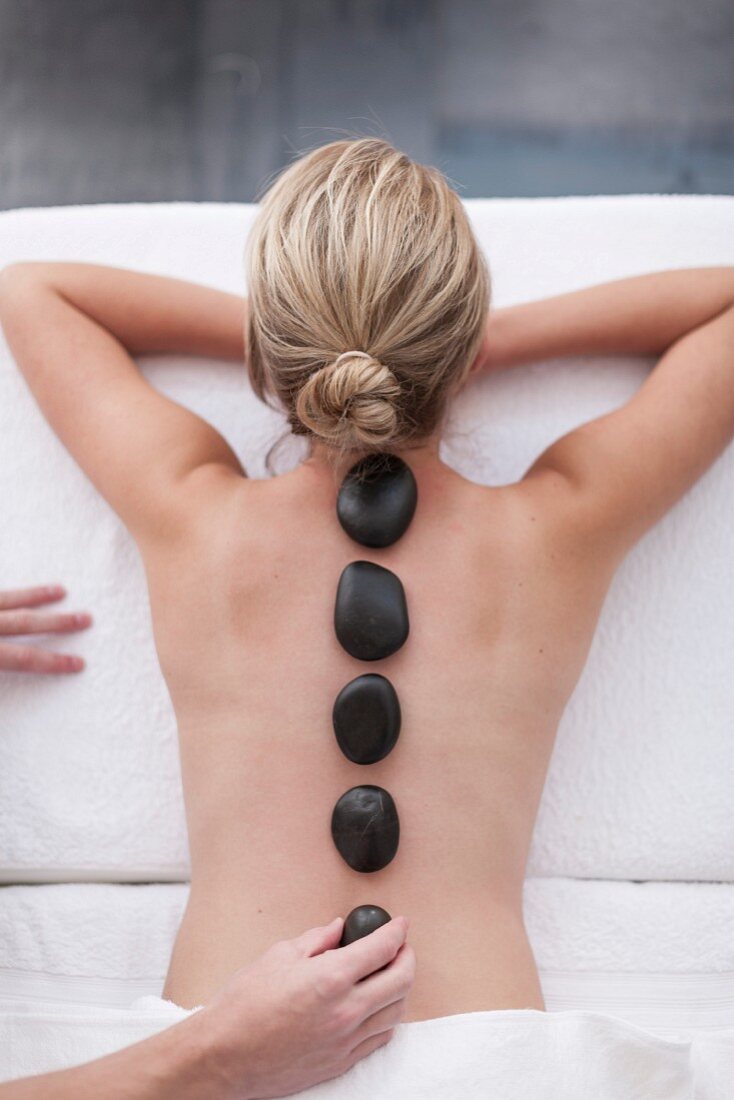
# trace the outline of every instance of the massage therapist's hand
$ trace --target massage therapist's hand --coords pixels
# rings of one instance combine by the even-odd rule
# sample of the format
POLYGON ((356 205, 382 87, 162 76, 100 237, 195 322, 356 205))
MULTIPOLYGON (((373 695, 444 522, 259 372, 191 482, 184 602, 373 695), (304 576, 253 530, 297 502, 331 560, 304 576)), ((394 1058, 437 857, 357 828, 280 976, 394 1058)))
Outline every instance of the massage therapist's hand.
POLYGON ((65 597, 66 591, 60 584, 19 590, 0 591, 0 670, 9 671, 62 674, 80 672, 85 666, 81 657, 49 651, 35 645, 8 642, 9 637, 41 634, 65 634, 74 633, 88 628, 93 620, 88 612, 52 612, 38 609, 57 602, 65 597))
POLYGON ((152 1037, 78 1067, 0 1084, 0 1100, 258 1100, 286 1096, 342 1074, 363 1057, 388 1042, 404 1011, 406 998, 414 979, 415 956, 406 940, 407 920, 400 916, 364 938, 336 951, 344 925, 342 917, 290 940, 277 942, 251 965, 241 968, 206 1006, 152 1037))
POLYGON ((406 941, 407 920, 400 916, 362 939, 336 951, 344 923, 340 917, 327 926, 311 929, 295 939, 277 942, 251 965, 238 971, 213 1001, 183 1023, 200 1025, 210 1048, 209 1066, 218 1068, 224 1091, 213 1094, 221 1100, 254 1100, 285 1096, 341 1074, 363 1057, 388 1042, 404 1014, 406 998, 414 981, 415 955, 406 941))

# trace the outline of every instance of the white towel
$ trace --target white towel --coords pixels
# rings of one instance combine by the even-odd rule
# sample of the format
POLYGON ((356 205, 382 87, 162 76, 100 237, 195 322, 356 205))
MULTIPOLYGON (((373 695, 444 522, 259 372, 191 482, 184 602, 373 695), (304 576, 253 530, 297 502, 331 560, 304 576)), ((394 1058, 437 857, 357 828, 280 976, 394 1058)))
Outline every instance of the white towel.
MULTIPOLYGON (((186 879, 188 861, 173 713, 155 660, 141 568, 131 540, 48 430, 0 343, 0 499, 3 505, 0 572, 3 586, 61 579, 69 585, 72 605, 93 610, 97 625, 72 645, 89 660, 83 676, 61 680, 0 676, 0 874, 5 881, 186 879)), ((536 831, 529 872, 584 877, 734 880, 734 735, 734 682, 729 667, 734 638, 731 604, 734 539, 729 503, 734 495, 734 454, 731 447, 663 522, 634 549, 615 577, 585 671, 563 719, 536 831)), ((497 306, 610 279, 664 267, 734 263, 734 197, 630 197, 466 202, 493 270, 497 306)), ((0 214, 0 264, 23 258, 85 259, 171 274, 241 290, 241 253, 253 207, 175 204, 24 211, 0 214)), ((595 361, 533 365, 479 381, 458 403, 444 456, 466 474, 489 484, 515 480, 544 446, 574 425, 619 405, 636 390, 651 364, 595 361)), ((256 400, 234 366, 169 362, 146 368, 157 386, 200 411, 224 432, 253 476, 263 476, 263 455, 283 422, 256 400)))
MULTIPOLYGON (((585 1012, 545 1013, 528 1010, 471 1013, 400 1025, 391 1042, 351 1068, 344 1076, 295 1094, 307 1100, 487 1100, 491 1097, 511 1097, 515 1100, 547 1100, 552 1096, 575 1100, 729 1100, 734 1061, 734 1029, 690 1040, 665 1040, 609 1016, 585 1012)), ((0 1016, 0 1080, 77 1065, 152 1035, 189 1014, 155 997, 145 997, 124 1010, 68 1011, 0 1016)))
MULTIPOLYGON (((613 881, 531 878, 524 883, 524 916, 538 965, 545 970, 674 973, 734 972, 734 884, 635 883, 613 881)), ((36 974, 163 981, 174 940, 188 897, 188 884, 123 885, 94 883, 39 886, 7 886, 0 888, 0 975, 10 968, 36 974)), ((0 977, 0 998, 6 994, 0 977)))
MULTIPOLYGON (((533 879, 525 883, 525 913, 529 936, 538 962, 547 1008, 552 1011, 579 1009, 605 1012, 663 1036, 734 1026, 734 884, 639 883, 533 879)), ((0 890, 0 1009, 37 1009, 40 1002, 120 1008, 143 994, 160 994, 188 889, 185 884, 117 885, 95 883, 5 887, 0 890)))

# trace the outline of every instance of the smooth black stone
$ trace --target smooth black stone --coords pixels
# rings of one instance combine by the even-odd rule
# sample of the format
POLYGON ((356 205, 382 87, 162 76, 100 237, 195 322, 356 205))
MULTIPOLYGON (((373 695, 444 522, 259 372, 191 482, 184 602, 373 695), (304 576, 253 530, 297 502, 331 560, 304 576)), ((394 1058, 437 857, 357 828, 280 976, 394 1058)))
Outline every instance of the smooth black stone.
POLYGON ((384 548, 397 541, 407 529, 415 512, 417 501, 417 484, 410 467, 396 455, 383 452, 368 456, 351 468, 341 485, 337 501, 337 515, 342 527, 349 536, 360 544, 373 548, 384 548))
POLYGON ((334 730, 337 742, 344 755, 352 762, 365 765, 376 763, 388 755, 395 745, 400 732, 401 714, 397 693, 388 679, 378 674, 371 673, 362 675, 352 680, 341 689, 335 701, 332 716, 334 730))
POLYGON ((364 785, 351 788, 339 798, 332 813, 331 830, 335 845, 347 864, 356 871, 368 873, 380 870, 389 864, 396 854, 399 841, 399 823, 396 805, 391 795, 383 788, 373 785, 364 785))
POLYGON ((343 931, 339 946, 344 947, 368 935, 390 921, 392 919, 389 913, 381 907, 367 904, 357 907, 351 911, 345 919, 343 931))
POLYGON ((386 658, 398 650, 406 641, 409 631, 408 613, 403 585, 396 575, 383 567, 367 561, 355 561, 346 566, 341 575, 338 585, 334 616, 335 631, 339 642, 350 655, 361 660, 370 661, 386 658))

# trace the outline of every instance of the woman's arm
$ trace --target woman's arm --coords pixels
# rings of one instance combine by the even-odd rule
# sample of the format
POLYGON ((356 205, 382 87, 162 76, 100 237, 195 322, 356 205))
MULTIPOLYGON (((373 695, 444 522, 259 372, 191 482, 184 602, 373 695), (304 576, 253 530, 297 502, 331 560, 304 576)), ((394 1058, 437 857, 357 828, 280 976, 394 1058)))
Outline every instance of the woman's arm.
POLYGON ((493 371, 531 362, 565 357, 616 354, 646 356, 659 356, 683 335, 713 319, 734 301, 734 267, 708 267, 670 270, 621 279, 539 300, 490 311, 484 344, 477 367, 478 372, 493 371))
POLYGON ((186 282, 101 266, 71 263, 26 263, 9 266, 0 274, 0 320, 14 356, 46 418, 68 450, 138 539, 151 539, 174 522, 188 476, 202 466, 215 465, 243 473, 236 456, 218 432, 198 416, 156 391, 139 372, 131 356, 147 353, 178 352, 243 360, 244 299, 186 282))
POLYGON ((19 283, 56 292, 64 301, 107 330, 133 356, 162 353, 177 353, 244 361, 244 327, 246 300, 242 297, 186 281, 101 265, 70 262, 29 262, 10 265, 0 275, 0 285, 9 295, 19 283))
POLYGON ((548 499, 553 516, 592 552, 616 561, 686 493, 734 438, 734 266, 673 271, 628 279, 512 309, 504 325, 505 353, 510 364, 531 359, 583 354, 611 354, 662 355, 638 391, 621 407, 578 426, 550 445, 526 471, 523 482, 543 500, 548 499))

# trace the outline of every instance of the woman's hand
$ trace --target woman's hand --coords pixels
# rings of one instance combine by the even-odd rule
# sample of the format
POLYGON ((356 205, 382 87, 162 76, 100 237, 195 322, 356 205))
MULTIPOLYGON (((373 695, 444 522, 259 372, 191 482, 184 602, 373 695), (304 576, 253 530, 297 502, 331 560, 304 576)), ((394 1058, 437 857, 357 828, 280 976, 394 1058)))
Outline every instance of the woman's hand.
POLYGON ((67 593, 61 585, 53 585, 20 590, 0 591, 0 670, 58 674, 79 673, 85 666, 81 657, 49 651, 35 645, 11 643, 5 640, 9 637, 42 634, 65 634, 74 633, 88 628, 92 622, 92 616, 86 612, 52 612, 35 610, 63 599, 67 593))
MULTIPOLYGON (((336 951, 344 924, 341 917, 326 926, 311 929, 294 939, 279 941, 252 964, 236 972, 215 999, 177 1027, 190 1026, 193 1033, 207 1036, 210 1068, 216 1067, 223 1090, 212 1094, 230 1100, 284 1096, 342 1074, 363 1057, 388 1042, 404 1014, 406 999, 414 980, 415 955, 406 941, 408 921, 399 916, 364 938, 336 951)), ((211 1095, 203 1082, 199 1096, 211 1095)))

